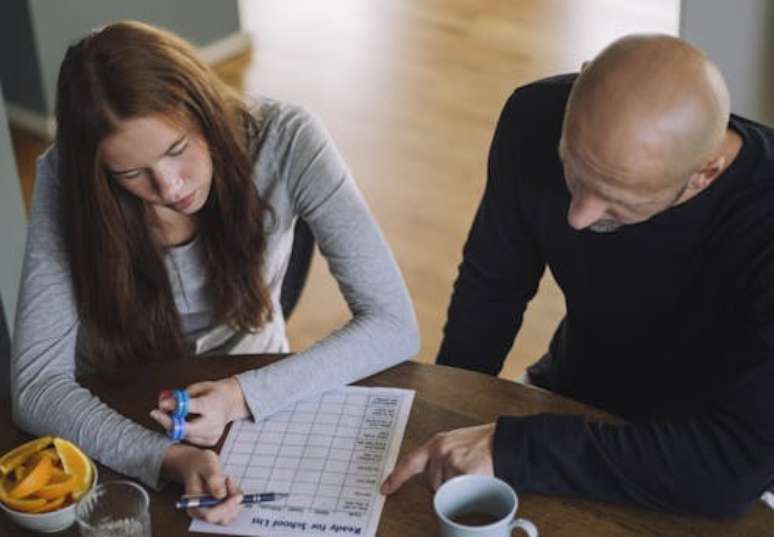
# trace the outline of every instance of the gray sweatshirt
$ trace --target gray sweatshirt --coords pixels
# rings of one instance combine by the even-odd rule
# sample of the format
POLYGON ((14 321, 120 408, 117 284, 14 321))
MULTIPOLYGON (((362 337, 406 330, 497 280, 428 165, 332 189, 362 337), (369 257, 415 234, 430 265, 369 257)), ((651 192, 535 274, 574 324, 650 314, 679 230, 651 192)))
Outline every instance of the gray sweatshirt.
MULTIPOLYGON (((308 223, 353 315, 349 322, 306 350, 273 365, 242 373, 237 376, 254 419, 261 419, 298 400, 352 382, 406 360, 418 351, 419 337, 413 309, 401 274, 343 159, 319 121, 300 108, 267 100, 261 107, 260 154, 255 166, 255 182, 259 193, 271 206, 274 214, 263 223, 267 241, 264 276, 272 297, 275 318, 251 338, 250 351, 285 352, 288 348, 279 296, 291 249, 295 218, 300 216, 308 223)), ((18 426, 35 435, 53 434, 75 441, 90 456, 117 471, 157 488, 162 460, 171 442, 160 430, 148 430, 112 410, 77 382, 77 377, 94 370, 83 344, 61 224, 61 203, 55 146, 39 158, 12 348, 11 381, 13 417, 18 426)), ((213 326, 213 306, 207 291, 201 244, 197 239, 168 251, 165 260, 185 336, 198 351, 214 348, 223 338, 223 327, 213 326)))

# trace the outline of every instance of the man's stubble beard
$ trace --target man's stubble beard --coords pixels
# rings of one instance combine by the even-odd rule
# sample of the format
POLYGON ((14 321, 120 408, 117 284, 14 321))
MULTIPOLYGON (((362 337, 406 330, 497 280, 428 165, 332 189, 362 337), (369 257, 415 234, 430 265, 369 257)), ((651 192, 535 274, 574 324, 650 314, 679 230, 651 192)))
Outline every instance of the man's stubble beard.
POLYGON ((609 233, 617 231, 623 224, 614 220, 600 220, 588 226, 588 229, 593 232, 600 233, 609 233))

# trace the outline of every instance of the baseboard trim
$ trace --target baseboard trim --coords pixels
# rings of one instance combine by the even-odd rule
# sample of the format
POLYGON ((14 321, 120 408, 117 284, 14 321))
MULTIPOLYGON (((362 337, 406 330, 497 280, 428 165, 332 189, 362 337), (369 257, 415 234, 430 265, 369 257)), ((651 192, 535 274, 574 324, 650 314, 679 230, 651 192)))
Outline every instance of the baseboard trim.
POLYGON ((5 105, 9 123, 16 127, 47 139, 53 139, 55 135, 56 127, 55 119, 53 115, 46 115, 34 110, 6 101, 5 105))
MULTIPOLYGON (((54 115, 46 115, 31 109, 6 101, 6 110, 9 122, 14 126, 45 138, 53 139, 56 131, 56 124, 54 115)), ((242 32, 234 32, 198 49, 199 57, 208 64, 216 64, 238 55, 250 49, 252 42, 249 34, 242 32)))

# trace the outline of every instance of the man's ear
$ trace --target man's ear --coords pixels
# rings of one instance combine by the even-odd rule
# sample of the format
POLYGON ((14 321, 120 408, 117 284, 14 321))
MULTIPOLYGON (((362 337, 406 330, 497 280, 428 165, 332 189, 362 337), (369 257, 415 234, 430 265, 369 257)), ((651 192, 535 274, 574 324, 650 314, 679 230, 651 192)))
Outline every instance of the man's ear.
POLYGON ((724 168, 726 158, 723 154, 710 160, 698 171, 692 176, 689 182, 691 188, 696 191, 699 191, 704 189, 712 183, 720 174, 724 168))

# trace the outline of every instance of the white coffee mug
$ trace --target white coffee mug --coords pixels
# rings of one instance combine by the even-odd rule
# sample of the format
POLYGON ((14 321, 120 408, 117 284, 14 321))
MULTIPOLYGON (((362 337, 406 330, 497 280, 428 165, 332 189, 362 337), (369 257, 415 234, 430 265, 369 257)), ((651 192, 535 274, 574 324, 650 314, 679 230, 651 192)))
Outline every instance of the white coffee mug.
POLYGON ((538 537, 538 530, 533 523, 525 519, 515 519, 518 506, 518 497, 514 490, 505 482, 495 477, 476 475, 463 475, 451 479, 443 484, 436 492, 434 498, 434 507, 439 523, 441 537, 509 537, 513 529, 520 528, 530 537, 538 537))

